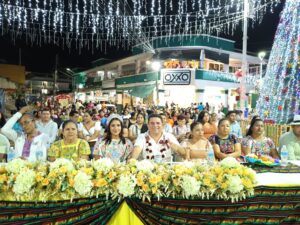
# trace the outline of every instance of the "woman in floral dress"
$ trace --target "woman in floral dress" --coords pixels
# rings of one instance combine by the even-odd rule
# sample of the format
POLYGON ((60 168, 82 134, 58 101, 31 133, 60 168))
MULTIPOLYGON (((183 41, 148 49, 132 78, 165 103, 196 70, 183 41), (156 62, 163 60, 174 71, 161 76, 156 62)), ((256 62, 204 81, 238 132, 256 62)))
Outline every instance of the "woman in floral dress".
POLYGON ((129 139, 124 138, 123 133, 123 121, 121 117, 116 114, 112 114, 108 119, 108 125, 107 133, 104 138, 100 138, 96 143, 94 147, 94 157, 95 159, 104 158, 108 158, 112 159, 115 163, 126 161, 127 157, 129 156, 133 149, 133 145, 129 139))
POLYGON ((274 158, 279 158, 279 156, 274 143, 272 140, 264 135, 264 124, 262 120, 260 119, 256 119, 254 120, 253 120, 250 126, 245 138, 242 141, 242 153, 245 155, 252 153, 259 156, 260 155, 266 155, 270 156, 274 158))
POLYGON ((212 135, 209 139, 209 140, 213 147, 215 155, 217 159, 221 160, 227 157, 232 157, 236 158, 240 157, 241 153, 241 145, 238 140, 238 139, 234 134, 230 134, 230 123, 228 119, 221 119, 219 122, 218 127, 218 131, 216 135, 212 135))

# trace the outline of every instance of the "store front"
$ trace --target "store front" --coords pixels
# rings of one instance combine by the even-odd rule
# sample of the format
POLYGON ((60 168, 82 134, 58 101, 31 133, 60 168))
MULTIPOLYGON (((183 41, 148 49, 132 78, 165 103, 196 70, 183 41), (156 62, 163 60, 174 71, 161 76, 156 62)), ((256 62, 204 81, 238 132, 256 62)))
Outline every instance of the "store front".
POLYGON ((217 110, 221 103, 226 107, 233 108, 236 103, 236 98, 233 91, 240 86, 235 79, 218 73, 214 74, 212 72, 208 73, 204 73, 202 70, 190 69, 185 68, 183 69, 161 69, 161 78, 159 82, 159 105, 163 106, 167 103, 169 104, 173 102, 181 107, 189 107, 193 103, 204 103, 208 102, 211 106, 217 110))

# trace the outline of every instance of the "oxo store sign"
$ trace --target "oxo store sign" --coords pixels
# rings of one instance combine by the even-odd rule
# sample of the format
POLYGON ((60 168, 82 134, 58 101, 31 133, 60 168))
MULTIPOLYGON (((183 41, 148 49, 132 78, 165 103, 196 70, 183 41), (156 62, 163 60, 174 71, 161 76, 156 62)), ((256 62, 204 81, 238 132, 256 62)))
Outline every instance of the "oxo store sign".
POLYGON ((189 70, 163 70, 162 72, 163 80, 163 84, 166 85, 189 85, 191 81, 191 71, 189 70))

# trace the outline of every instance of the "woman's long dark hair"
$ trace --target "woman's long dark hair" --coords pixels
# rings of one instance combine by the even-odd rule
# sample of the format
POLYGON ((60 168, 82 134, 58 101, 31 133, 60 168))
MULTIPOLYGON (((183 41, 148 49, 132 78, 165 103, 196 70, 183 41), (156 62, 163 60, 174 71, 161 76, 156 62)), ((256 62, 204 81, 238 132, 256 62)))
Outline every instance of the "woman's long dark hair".
POLYGON ((200 122, 203 126, 204 124, 203 119, 206 113, 210 116, 208 111, 204 110, 200 112, 198 118, 197 122, 200 122))
POLYGON ((252 118, 250 126, 246 134, 246 136, 252 136, 253 132, 252 133, 252 129, 255 123, 259 121, 263 122, 263 120, 259 118, 253 120, 252 118))
POLYGON ((144 119, 144 124, 146 119, 146 118, 144 113, 140 112, 136 114, 136 118, 137 117, 140 115, 142 115, 144 119))
POLYGON ((112 139, 112 135, 110 130, 110 126, 113 121, 119 121, 121 125, 121 131, 119 135, 121 141, 124 145, 126 142, 126 140, 123 135, 123 129, 124 127, 122 121, 121 121, 117 118, 113 118, 113 120, 112 118, 107 126, 107 132, 104 139, 105 143, 106 144, 110 144, 112 139))

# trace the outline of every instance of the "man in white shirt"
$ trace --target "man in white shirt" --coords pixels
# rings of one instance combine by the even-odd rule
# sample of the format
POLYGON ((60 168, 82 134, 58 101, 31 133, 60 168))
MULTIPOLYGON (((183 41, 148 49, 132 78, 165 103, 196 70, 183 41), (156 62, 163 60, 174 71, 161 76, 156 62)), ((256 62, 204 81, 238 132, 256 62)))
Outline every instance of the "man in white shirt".
POLYGON ((41 120, 36 122, 37 129, 42 133, 48 135, 51 145, 55 140, 58 133, 58 126, 51 118, 50 110, 46 108, 41 111, 41 120))
POLYGON ((281 136, 279 140, 280 150, 284 144, 287 147, 288 151, 288 156, 289 160, 300 160, 300 115, 294 115, 293 121, 290 123, 291 127, 291 129, 290 131, 283 134, 281 136))
POLYGON ((140 154, 142 159, 146 159, 153 160, 156 162, 172 162, 174 153, 185 157, 186 153, 185 149, 180 146, 175 136, 169 133, 165 133, 163 130, 163 124, 161 116, 157 114, 151 114, 148 119, 148 132, 139 135, 135 143, 133 152, 131 158, 139 159, 140 154))

